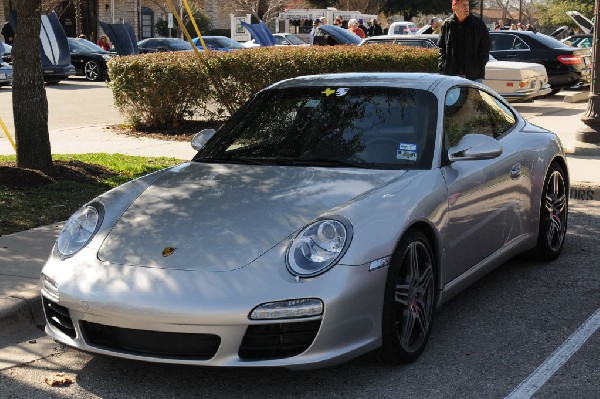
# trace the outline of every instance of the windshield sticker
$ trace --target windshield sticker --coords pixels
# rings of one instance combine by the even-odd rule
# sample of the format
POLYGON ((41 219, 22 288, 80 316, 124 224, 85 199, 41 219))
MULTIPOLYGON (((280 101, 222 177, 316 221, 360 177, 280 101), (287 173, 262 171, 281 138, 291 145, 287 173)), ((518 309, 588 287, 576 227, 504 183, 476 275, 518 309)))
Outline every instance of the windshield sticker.
POLYGON ((334 94, 339 97, 344 96, 348 93, 349 89, 350 88, 341 88, 337 89, 327 88, 325 90, 321 92, 321 94, 325 94, 328 97, 333 94, 334 94))
POLYGON ((400 143, 397 150, 397 154, 396 158, 400 160, 404 160, 415 161, 417 160, 417 152, 418 148, 416 144, 404 143, 400 143))
POLYGON ((304 105, 304 107, 313 108, 314 108, 318 107, 321 101, 317 99, 308 99, 304 105))

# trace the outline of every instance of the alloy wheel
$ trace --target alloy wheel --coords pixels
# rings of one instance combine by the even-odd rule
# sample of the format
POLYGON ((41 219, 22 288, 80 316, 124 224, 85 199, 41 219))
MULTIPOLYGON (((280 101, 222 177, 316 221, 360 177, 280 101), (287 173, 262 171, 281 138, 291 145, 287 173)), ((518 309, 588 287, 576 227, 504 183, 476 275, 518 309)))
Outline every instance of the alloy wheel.
POLYGON ((566 232, 567 195, 566 188, 566 184, 562 174, 559 170, 554 170, 549 177, 546 182, 544 205, 546 212, 544 216, 547 220, 546 227, 545 236, 548 247, 553 251, 557 251, 561 248, 566 232))
POLYGON ((409 244, 402 260, 402 264, 396 286, 395 296, 397 333, 400 344, 407 352, 417 351, 428 337, 433 315, 434 301, 434 283, 433 262, 427 246, 420 241, 415 241, 409 244))
POLYGON ((84 72, 86 79, 92 81, 96 81, 100 79, 101 75, 101 69, 98 63, 94 61, 87 61, 85 64, 84 68, 84 72))

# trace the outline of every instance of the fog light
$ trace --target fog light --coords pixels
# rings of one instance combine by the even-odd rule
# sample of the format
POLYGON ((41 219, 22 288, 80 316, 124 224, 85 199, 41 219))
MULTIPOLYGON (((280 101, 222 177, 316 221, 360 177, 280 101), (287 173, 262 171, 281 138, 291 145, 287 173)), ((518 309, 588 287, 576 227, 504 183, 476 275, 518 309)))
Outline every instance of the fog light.
POLYGON ((45 295, 50 299, 58 303, 59 297, 59 293, 57 285, 55 281, 43 273, 41 275, 41 280, 42 290, 45 295))
POLYGON ((320 299, 314 298, 306 298, 302 299, 298 299, 283 301, 265 303, 258 306, 250 313, 250 319, 257 320, 282 319, 291 318, 298 318, 318 316, 323 313, 323 303, 320 299))

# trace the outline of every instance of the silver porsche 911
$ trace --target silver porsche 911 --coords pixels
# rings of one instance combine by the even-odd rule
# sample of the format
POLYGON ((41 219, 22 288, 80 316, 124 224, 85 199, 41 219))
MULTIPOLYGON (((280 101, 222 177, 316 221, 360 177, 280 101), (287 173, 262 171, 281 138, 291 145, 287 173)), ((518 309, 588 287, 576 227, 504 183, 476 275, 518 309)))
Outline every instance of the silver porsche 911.
POLYGON ((374 350, 383 361, 394 364, 416 360, 428 341, 436 308, 477 279, 518 253, 527 252, 546 261, 557 258, 563 248, 567 225, 569 178, 562 144, 554 134, 528 123, 504 100, 487 87, 463 79, 437 75, 384 73, 307 76, 279 82, 259 92, 218 130, 202 130, 191 143, 198 152, 191 162, 153 173, 105 193, 82 207, 66 222, 40 278, 48 334, 61 342, 86 351, 144 361, 214 366, 278 366, 304 368, 332 365, 374 350))

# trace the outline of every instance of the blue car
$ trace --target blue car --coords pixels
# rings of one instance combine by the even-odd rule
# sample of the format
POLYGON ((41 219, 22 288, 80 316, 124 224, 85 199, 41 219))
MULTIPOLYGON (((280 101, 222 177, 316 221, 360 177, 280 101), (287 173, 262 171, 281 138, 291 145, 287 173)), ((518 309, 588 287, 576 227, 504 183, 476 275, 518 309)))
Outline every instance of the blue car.
MULTIPOLYGON (((229 51, 246 48, 242 44, 232 39, 225 36, 201 36, 206 46, 209 50, 224 51, 229 51)), ((198 36, 191 41, 200 49, 203 50, 203 47, 198 36)))
POLYGON ((7 85, 12 85, 13 77, 13 71, 12 66, 6 63, 1 63, 0 66, 0 87, 7 85))

